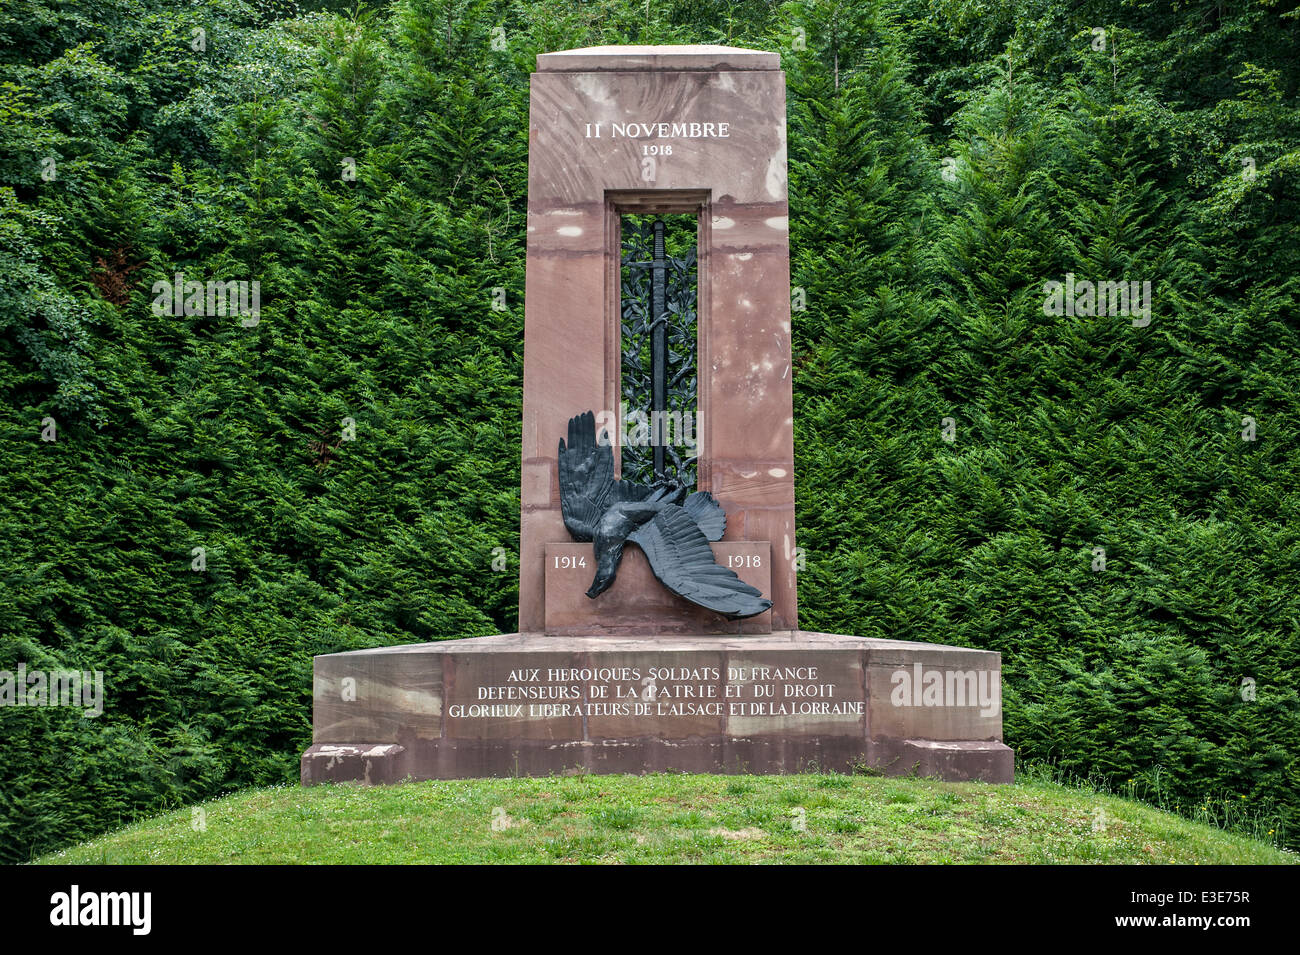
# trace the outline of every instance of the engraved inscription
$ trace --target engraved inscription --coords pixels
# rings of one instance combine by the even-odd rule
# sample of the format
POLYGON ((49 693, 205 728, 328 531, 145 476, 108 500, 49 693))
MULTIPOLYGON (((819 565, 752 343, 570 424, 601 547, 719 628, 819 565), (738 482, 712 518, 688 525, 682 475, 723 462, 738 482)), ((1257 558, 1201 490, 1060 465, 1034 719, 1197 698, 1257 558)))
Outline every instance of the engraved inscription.
POLYGON ((745 717, 862 716, 865 706, 853 687, 842 687, 821 677, 818 666, 759 666, 742 665, 723 667, 632 666, 614 667, 552 667, 511 669, 501 685, 480 685, 472 689, 474 701, 449 705, 448 716, 455 719, 490 719, 541 720, 581 716, 669 717, 680 716, 745 717))

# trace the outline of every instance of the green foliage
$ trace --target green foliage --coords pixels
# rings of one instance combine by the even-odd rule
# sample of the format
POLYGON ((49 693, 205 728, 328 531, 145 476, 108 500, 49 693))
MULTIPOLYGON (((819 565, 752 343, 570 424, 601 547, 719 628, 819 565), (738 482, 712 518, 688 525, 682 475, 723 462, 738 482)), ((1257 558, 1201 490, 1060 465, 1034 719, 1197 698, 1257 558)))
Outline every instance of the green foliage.
MULTIPOLYGON (((0 859, 17 861, 149 812, 250 785, 291 781, 309 736, 312 654, 515 629, 529 71, 538 52, 599 44, 709 42, 781 50, 788 83, 792 280, 807 300, 793 327, 801 612, 805 628, 988 648, 1003 654, 1006 738, 1020 755, 1200 814, 1206 792, 1276 816, 1280 843, 1300 846, 1300 699, 1297 692, 1300 549, 1296 299, 1300 291, 1300 79, 1295 3, 992 4, 952 0, 686 2, 411 0, 349 12, 342 3, 10 0, 0 11, 0 665, 105 671, 106 712, 97 718, 60 708, 0 707, 0 859), (1045 314, 1043 285, 1065 277, 1152 282, 1152 320, 1045 314), (185 279, 260 282, 260 316, 154 314, 155 282, 185 279)), ((639 820, 616 805, 603 826, 616 835, 639 820)))

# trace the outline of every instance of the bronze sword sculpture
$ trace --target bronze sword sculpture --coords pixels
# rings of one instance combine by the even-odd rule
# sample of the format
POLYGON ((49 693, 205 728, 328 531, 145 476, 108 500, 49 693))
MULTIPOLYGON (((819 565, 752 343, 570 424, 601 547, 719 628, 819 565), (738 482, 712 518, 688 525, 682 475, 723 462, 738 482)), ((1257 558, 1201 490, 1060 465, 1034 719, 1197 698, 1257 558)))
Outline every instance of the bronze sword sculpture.
POLYGON ((595 542, 596 576, 586 595, 593 599, 613 584, 626 541, 632 541, 645 552, 655 577, 673 593, 734 620, 750 617, 768 610, 773 604, 733 572, 717 563, 708 542, 722 539, 727 516, 708 491, 688 494, 684 486, 662 481, 650 486, 614 479, 613 450, 608 440, 597 441, 594 414, 589 411, 568 420, 568 444, 560 438, 558 462, 563 520, 574 540, 595 542))

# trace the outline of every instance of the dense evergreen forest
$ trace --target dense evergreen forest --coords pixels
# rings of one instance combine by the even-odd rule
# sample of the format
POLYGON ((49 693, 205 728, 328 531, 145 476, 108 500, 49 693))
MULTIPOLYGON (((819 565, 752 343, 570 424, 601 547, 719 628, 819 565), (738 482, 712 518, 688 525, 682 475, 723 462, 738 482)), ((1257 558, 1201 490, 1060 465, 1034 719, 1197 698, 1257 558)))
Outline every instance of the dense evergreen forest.
POLYGON ((788 83, 796 441, 801 623, 807 629, 984 647, 1003 654, 1006 740, 1019 755, 1207 813, 1267 816, 1280 843, 1300 847, 1300 205, 1300 10, 1294 0, 860 0, 856 2, 403 0, 366 9, 282 0, 2 0, 0 37, 0 668, 103 670, 103 715, 62 707, 0 706, 0 861, 23 860, 143 814, 245 786, 293 781, 309 738, 312 654, 515 629, 529 72, 539 52, 612 43, 718 43, 780 51, 788 83), (261 307, 255 318, 159 308, 155 282, 257 280, 261 307), (1069 282, 1150 282, 1149 311, 1053 306, 1047 288, 1069 282))

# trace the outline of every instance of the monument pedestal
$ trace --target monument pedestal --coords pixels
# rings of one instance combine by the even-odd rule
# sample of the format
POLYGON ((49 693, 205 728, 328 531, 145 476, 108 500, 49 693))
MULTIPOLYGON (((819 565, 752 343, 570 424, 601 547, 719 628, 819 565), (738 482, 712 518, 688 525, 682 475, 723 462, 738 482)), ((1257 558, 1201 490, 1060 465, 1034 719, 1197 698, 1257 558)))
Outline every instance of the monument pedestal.
POLYGON ((375 784, 413 780, 583 772, 626 773, 669 771, 724 773, 792 773, 812 770, 934 776, 950 780, 1012 781, 1013 753, 1001 740, 1000 655, 992 651, 788 630, 763 636, 610 637, 503 635, 321 655, 315 658, 313 744, 301 758, 302 783, 352 780, 375 784))

